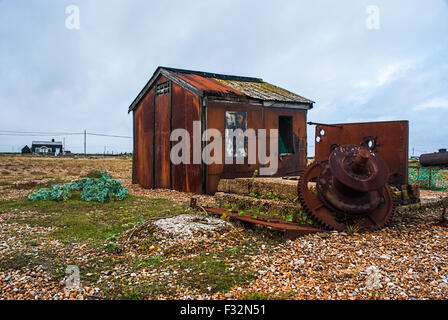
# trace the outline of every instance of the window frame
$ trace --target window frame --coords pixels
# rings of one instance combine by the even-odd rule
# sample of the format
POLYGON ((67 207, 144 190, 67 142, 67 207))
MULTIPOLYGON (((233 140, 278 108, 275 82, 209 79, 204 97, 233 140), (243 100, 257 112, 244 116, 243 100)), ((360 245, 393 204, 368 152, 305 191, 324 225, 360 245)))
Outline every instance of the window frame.
POLYGON ((232 155, 228 154, 228 150, 227 145, 228 142, 227 137, 227 129, 233 130, 238 129, 240 129, 245 133, 247 132, 248 120, 248 115, 247 111, 226 110, 225 112, 224 121, 225 139, 224 143, 225 153, 225 157, 230 158, 247 158, 248 156, 248 137, 244 134, 244 155, 242 154, 238 154, 238 151, 236 145, 236 139, 235 136, 232 145, 232 155), (243 128, 239 127, 228 127, 228 114, 243 114, 244 123, 244 127, 243 128))

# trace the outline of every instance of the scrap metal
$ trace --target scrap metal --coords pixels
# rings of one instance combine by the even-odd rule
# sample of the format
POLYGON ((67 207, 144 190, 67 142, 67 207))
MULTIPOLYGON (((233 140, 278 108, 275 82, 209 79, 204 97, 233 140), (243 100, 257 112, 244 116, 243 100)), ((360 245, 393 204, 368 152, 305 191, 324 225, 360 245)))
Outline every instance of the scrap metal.
POLYGON ((307 214, 314 220, 326 229, 342 231, 347 229, 351 225, 361 230, 375 230, 384 227, 392 217, 394 209, 391 192, 387 182, 389 175, 388 166, 382 158, 367 147, 356 145, 344 145, 333 149, 328 160, 315 162, 308 167, 300 178, 298 186, 299 201, 307 214), (315 186, 310 186, 311 181, 315 182, 315 186))
POLYGON ((203 207, 197 204, 197 198, 191 198, 190 203, 190 207, 194 209, 199 209, 211 214, 217 215, 221 217, 224 216, 229 218, 229 220, 237 220, 246 223, 259 225, 271 228, 283 232, 284 236, 284 239, 288 239, 292 240, 298 237, 298 236, 307 234, 321 232, 322 230, 317 228, 300 225, 292 222, 288 222, 278 217, 266 216, 260 216, 254 217, 255 214, 248 211, 240 212, 240 213, 236 210, 229 210, 218 208, 203 207))
POLYGON ((439 149, 439 151, 434 153, 424 154, 420 155, 419 160, 421 166, 426 167, 435 166, 444 167, 448 166, 448 153, 446 149, 439 149))
POLYGON ((390 171, 389 184, 399 186, 408 184, 408 156, 409 125, 408 121, 384 121, 380 122, 352 123, 326 125, 328 124, 316 124, 315 135, 316 139, 315 148, 315 161, 327 161, 333 149, 343 145, 349 144, 360 145, 367 147, 377 155, 384 159, 390 171))

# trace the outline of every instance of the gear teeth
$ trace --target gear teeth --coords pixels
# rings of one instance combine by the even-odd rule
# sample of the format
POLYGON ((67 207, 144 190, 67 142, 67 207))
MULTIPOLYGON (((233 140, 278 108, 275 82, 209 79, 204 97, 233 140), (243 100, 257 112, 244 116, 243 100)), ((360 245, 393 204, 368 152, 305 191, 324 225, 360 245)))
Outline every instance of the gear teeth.
MULTIPOLYGON (((309 172, 318 162, 312 162, 307 168, 300 177, 298 181, 298 199, 302 209, 308 217, 321 226, 324 230, 336 230, 340 231, 338 228, 326 222, 317 215, 309 208, 305 199, 304 194, 308 189, 308 178, 307 176, 309 172)), ((365 229, 374 231, 375 230, 379 230, 389 225, 393 215, 395 214, 395 206, 392 201, 392 208, 389 213, 386 214, 386 217, 381 225, 377 226, 377 225, 365 229)), ((386 192, 389 196, 385 200, 387 205, 390 205, 391 193, 389 186, 386 183, 386 192)))
POLYGON ((302 207, 305 211, 308 217, 321 226, 323 229, 328 230, 334 230, 336 229, 332 226, 326 223, 316 215, 313 212, 308 206, 303 196, 303 190, 307 190, 307 184, 308 182, 305 177, 307 172, 318 163, 316 162, 312 162, 307 168, 304 172, 299 179, 298 187, 299 199, 302 207))
POLYGON ((331 226, 330 226, 321 220, 318 216, 314 215, 312 211, 308 206, 306 203, 305 199, 304 199, 302 190, 307 188, 307 180, 304 179, 305 175, 309 169, 310 168, 317 164, 316 162, 312 162, 303 173, 300 177, 298 183, 298 198, 301 205, 303 211, 305 211, 306 215, 315 222, 320 225, 323 229, 328 230, 333 230, 335 229, 331 226), (303 185, 306 183, 305 187, 303 185))

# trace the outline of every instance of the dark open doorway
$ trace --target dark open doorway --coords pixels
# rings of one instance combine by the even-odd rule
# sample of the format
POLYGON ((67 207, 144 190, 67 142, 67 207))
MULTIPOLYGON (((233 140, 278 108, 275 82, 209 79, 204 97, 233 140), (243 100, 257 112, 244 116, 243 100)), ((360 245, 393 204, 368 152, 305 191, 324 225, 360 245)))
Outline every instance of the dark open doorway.
POLYGON ((279 116, 279 154, 290 154, 294 153, 293 140, 293 120, 291 116, 279 116))

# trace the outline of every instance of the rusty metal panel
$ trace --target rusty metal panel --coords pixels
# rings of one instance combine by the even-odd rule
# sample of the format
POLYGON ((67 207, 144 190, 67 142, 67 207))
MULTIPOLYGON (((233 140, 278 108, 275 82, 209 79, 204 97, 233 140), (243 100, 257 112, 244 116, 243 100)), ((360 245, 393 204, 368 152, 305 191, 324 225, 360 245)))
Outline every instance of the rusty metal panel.
MULTIPOLYGON (((185 90, 177 84, 172 83, 172 130, 180 128, 186 129, 190 135, 190 146, 193 146, 193 121, 200 121, 199 106, 199 99, 191 93, 185 90)), ((172 164, 171 168, 172 182, 172 189, 179 191, 196 193, 199 194, 201 190, 200 164, 193 164, 193 155, 190 151, 190 164, 180 164, 176 165, 172 164)))
POLYGON ((152 182, 153 178, 152 176, 153 170, 152 166, 153 150, 153 145, 154 103, 153 90, 151 90, 140 103, 140 107, 134 110, 134 176, 135 182, 146 188, 152 188, 153 186, 152 182))
POLYGON ((253 217, 254 213, 249 211, 244 211, 244 215, 241 215, 238 210, 228 210, 220 208, 204 207, 198 206, 196 198, 191 198, 190 203, 190 207, 197 210, 204 210, 209 213, 221 216, 225 214, 230 221, 238 220, 246 223, 259 225, 283 232, 285 239, 293 240, 302 235, 315 233, 324 231, 321 229, 309 226, 286 221, 278 217, 268 216, 261 216, 253 217))
MULTIPOLYGON (((155 127, 154 144, 155 150, 154 173, 155 178, 154 183, 154 188, 171 188, 171 176, 170 145, 171 120, 170 103, 170 91, 162 94, 156 94, 155 99, 155 127)), ((157 85, 166 82, 162 76, 157 83, 157 85)))
POLYGON ((219 75, 210 73, 181 70, 171 71, 167 68, 168 71, 189 84, 208 95, 233 97, 238 96, 246 98, 260 99, 266 101, 273 101, 312 104, 314 102, 299 95, 291 92, 287 90, 265 82, 261 79, 223 75, 219 75))
POLYGON ((199 90, 206 92, 210 94, 223 95, 229 95, 240 96, 244 94, 227 86, 214 79, 201 76, 195 74, 179 73, 175 73, 177 77, 178 77, 187 82, 199 90))
MULTIPOLYGON (((279 124, 278 122, 279 116, 291 116, 293 120, 293 134, 294 154, 283 156, 278 161, 279 168, 275 176, 281 176, 288 172, 296 170, 304 170, 306 167, 306 110, 301 110, 273 108, 266 108, 259 104, 235 103, 213 100, 208 102, 207 109, 207 127, 218 129, 225 136, 225 115, 226 111, 230 111, 247 112, 247 128, 257 129, 267 129, 267 134, 269 137, 269 129, 278 129, 279 124)), ((216 192, 220 178, 252 177, 254 171, 260 168, 259 163, 255 164, 248 164, 246 159, 245 164, 212 164, 207 167, 208 171, 207 178, 207 193, 212 193, 216 192)), ((225 141, 223 141, 222 153, 224 154, 225 150, 225 141)))
POLYGON ((381 122, 351 123, 326 125, 324 124, 317 124, 315 130, 316 134, 315 149, 315 161, 321 161, 328 160, 330 153, 335 147, 348 144, 359 145, 365 145, 369 147, 376 153, 382 157, 388 166, 390 172, 389 183, 393 185, 401 185, 408 184, 408 155, 409 133, 409 125, 408 121, 385 121, 381 122))
MULTIPOLYGON (((213 100, 208 102, 207 107, 207 128, 219 129, 224 139, 225 135, 225 111, 247 112, 247 128, 259 129, 263 127, 262 118, 262 110, 263 108, 261 104, 235 103, 220 101, 215 101, 213 100)), ((248 164, 247 157, 244 164, 212 164, 207 166, 207 193, 212 194, 216 192, 220 178, 225 178, 248 177, 252 176, 254 171, 259 168, 259 164, 248 164)), ((222 147, 222 155, 225 156, 225 141, 223 138, 222 147)))
POLYGON ((264 113, 264 127, 267 131, 267 136, 269 136, 270 129, 279 129, 279 116, 288 116, 292 117, 293 127, 292 134, 293 132, 293 154, 279 157, 278 167, 279 167, 276 177, 285 175, 289 172, 303 170, 306 168, 306 161, 307 157, 306 142, 307 137, 306 128, 306 111, 304 110, 269 108, 265 108, 264 113))

